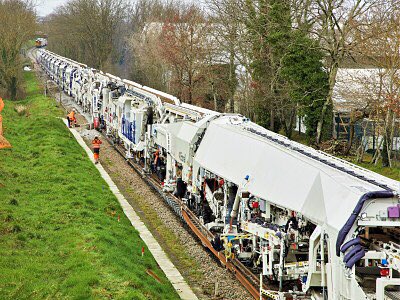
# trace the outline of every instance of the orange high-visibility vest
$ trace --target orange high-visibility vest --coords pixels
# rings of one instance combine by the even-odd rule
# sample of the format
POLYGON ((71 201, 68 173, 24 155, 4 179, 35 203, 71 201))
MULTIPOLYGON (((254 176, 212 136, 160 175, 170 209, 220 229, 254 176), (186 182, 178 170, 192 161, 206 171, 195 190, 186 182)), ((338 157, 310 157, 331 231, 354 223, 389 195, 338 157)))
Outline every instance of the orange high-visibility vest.
POLYGON ((93 140, 92 143, 94 149, 99 149, 101 144, 102 144, 102 141, 98 139, 99 140, 93 140))
POLYGON ((75 120, 75 113, 76 112, 72 111, 68 114, 68 118, 71 120, 75 120))

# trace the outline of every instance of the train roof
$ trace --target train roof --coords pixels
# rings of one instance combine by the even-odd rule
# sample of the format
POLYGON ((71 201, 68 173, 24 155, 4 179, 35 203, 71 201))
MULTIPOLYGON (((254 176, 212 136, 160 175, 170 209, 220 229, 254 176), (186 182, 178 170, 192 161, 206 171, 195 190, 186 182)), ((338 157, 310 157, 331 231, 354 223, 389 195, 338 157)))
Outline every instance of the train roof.
POLYGON ((351 214, 361 196, 369 191, 386 190, 398 191, 399 182, 361 168, 311 148, 289 140, 284 137, 269 131, 245 119, 240 120, 240 116, 225 116, 211 121, 198 150, 195 157, 195 162, 206 169, 234 183, 245 187, 252 194, 284 208, 300 212, 306 217, 319 224, 326 224, 338 232, 351 214), (249 176, 249 181, 244 180, 245 176, 249 176))
POLYGON ((182 106, 189 109, 196 111, 202 114, 211 115, 216 115, 221 114, 215 111, 204 108, 197 106, 185 103, 182 103, 181 106, 182 106))
POLYGON ((65 62, 76 67, 88 68, 87 67, 87 65, 77 62, 73 60, 59 55, 48 50, 41 49, 39 53, 40 53, 44 55, 51 55, 52 57, 52 58, 60 60, 65 62))

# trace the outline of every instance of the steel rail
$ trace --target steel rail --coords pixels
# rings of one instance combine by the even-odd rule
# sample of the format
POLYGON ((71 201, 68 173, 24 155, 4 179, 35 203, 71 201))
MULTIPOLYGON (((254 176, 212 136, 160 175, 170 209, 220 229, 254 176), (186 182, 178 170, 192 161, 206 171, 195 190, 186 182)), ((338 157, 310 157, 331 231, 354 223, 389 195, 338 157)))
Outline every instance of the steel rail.
POLYGON ((205 247, 218 259, 220 263, 230 271, 246 289, 250 293, 254 299, 273 299, 265 295, 260 298, 260 281, 258 276, 254 274, 247 268, 236 258, 231 259, 227 259, 222 251, 216 251, 210 241, 215 237, 200 221, 197 217, 187 206, 182 200, 169 193, 164 192, 159 181, 155 179, 150 175, 143 172, 142 166, 131 159, 126 159, 124 151, 126 150, 120 145, 115 143, 102 132, 103 136, 113 147, 127 162, 129 166, 133 168, 136 173, 141 176, 148 186, 149 186, 159 194, 180 219, 186 223, 202 244, 205 247))

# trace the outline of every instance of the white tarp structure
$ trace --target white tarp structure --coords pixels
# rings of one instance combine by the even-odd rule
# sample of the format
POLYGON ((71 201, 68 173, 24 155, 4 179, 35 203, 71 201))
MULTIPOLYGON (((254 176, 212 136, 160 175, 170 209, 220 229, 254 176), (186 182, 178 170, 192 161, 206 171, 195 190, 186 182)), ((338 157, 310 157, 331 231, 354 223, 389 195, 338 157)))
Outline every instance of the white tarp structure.
MULTIPOLYGON (((369 191, 383 190, 381 188, 296 152, 284 147, 246 130, 244 125, 233 125, 218 119, 210 124, 195 157, 195 175, 200 166, 240 186, 246 183, 244 179, 248 174, 249 180, 245 187, 249 192, 256 196, 282 207, 300 212, 308 218, 319 224, 325 224, 335 232, 339 231, 351 214, 361 196, 369 191)), ((392 181, 393 186, 396 186, 396 182, 392 181)))
POLYGON ((167 124, 166 128, 170 135, 170 149, 168 149, 173 158, 179 162, 188 164, 191 160, 192 157, 190 152, 191 148, 190 146, 195 138, 197 133, 199 129, 196 125, 196 123, 184 122, 177 122, 179 123, 167 124))

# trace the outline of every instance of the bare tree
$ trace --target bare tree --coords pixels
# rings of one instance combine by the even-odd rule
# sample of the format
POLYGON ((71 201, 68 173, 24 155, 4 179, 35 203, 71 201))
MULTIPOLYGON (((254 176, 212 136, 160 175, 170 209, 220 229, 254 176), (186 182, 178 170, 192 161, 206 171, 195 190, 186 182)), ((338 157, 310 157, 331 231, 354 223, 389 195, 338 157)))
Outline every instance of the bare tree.
POLYGON ((336 77, 340 64, 346 56, 352 56, 357 41, 354 37, 364 30, 367 25, 362 20, 365 15, 374 7, 379 4, 378 0, 365 1, 361 0, 313 0, 310 6, 311 12, 313 17, 311 21, 312 25, 311 34, 315 36, 320 40, 320 44, 326 55, 326 60, 325 65, 328 71, 329 77, 329 91, 324 104, 317 128, 316 143, 321 143, 322 131, 328 110, 333 104, 332 99, 333 91, 336 81, 336 77))
POLYGON ((132 54, 133 61, 131 63, 133 69, 131 72, 133 79, 137 82, 169 93, 169 69, 161 54, 160 36, 162 28, 162 23, 158 22, 149 22, 143 27, 141 31, 136 32, 129 38, 129 44, 132 54))
POLYGON ((215 28, 212 31, 218 50, 219 55, 218 58, 222 61, 219 63, 227 63, 228 67, 228 77, 229 99, 229 112, 233 113, 235 110, 235 98, 238 82, 236 71, 240 57, 241 33, 243 26, 240 20, 241 12, 238 0, 207 0, 212 13, 211 17, 215 28))
POLYGON ((400 91, 400 8, 398 2, 388 2, 383 6, 372 10, 372 14, 367 17, 369 25, 364 35, 371 37, 367 39, 362 36, 356 37, 364 41, 358 45, 357 50, 372 61, 374 65, 380 69, 381 79, 379 87, 379 100, 375 106, 375 114, 378 124, 383 124, 383 128, 381 132, 383 136, 382 152, 378 146, 378 154, 374 158, 375 164, 382 155, 382 166, 392 166, 391 155, 392 157, 394 134, 396 130, 396 120, 399 116, 400 99, 399 95, 400 91))
POLYGON ((162 55, 167 63, 171 66, 172 76, 172 84, 176 93, 182 100, 186 100, 190 104, 194 103, 196 88, 204 81, 203 72, 204 66, 208 64, 209 42, 210 23, 206 19, 202 11, 194 5, 185 7, 172 18, 164 22, 160 39, 162 55))
MULTIPOLYGON (((349 119, 349 139, 343 155, 348 155, 353 145, 355 130, 355 124, 366 117, 372 117, 378 106, 381 98, 382 82, 382 72, 378 69, 339 69, 334 91, 334 96, 338 101, 335 105, 336 109, 341 112, 347 112, 349 119)), ((360 158, 362 158, 362 142, 358 151, 360 154, 360 158)))
POLYGON ((179 10, 179 3, 175 1, 149 0, 140 0, 135 3, 132 14, 129 21, 132 31, 128 39, 130 61, 129 63, 131 68, 130 77, 142 84, 147 85, 166 92, 170 92, 170 71, 162 55, 160 39, 163 26, 165 20, 173 18, 179 10))
POLYGON ((0 31, 0 84, 5 86, 11 99, 14 100, 17 98, 17 93, 19 88, 23 62, 20 56, 20 51, 22 47, 28 40, 33 38, 34 36, 36 25, 36 17, 32 3, 28 1, 18 0, 0 0, 0 18, 1 22, 0 31))
POLYGON ((49 17, 48 23, 49 41, 49 48, 58 53, 80 61, 87 64, 92 67, 102 69, 106 71, 111 71, 111 66, 121 60, 121 53, 119 53, 121 43, 126 36, 123 32, 123 28, 127 23, 127 18, 131 10, 129 5, 126 1, 114 0, 72 0, 60 7, 59 7, 55 13, 49 17))

